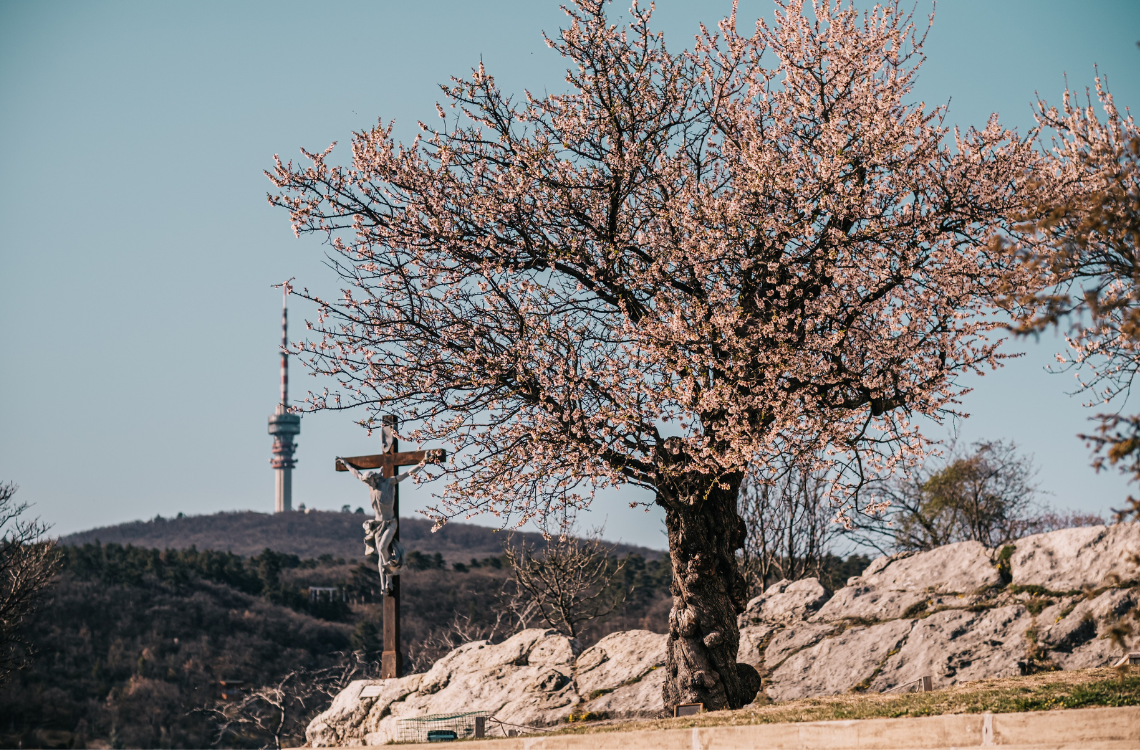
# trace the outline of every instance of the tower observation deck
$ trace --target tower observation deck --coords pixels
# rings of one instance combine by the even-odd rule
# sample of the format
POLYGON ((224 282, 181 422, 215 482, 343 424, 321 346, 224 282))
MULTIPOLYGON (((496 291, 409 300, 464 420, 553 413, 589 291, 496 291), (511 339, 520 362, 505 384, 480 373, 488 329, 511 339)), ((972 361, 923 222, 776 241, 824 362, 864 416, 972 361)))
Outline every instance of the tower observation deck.
POLYGON ((288 360, 286 295, 283 299, 282 320, 280 402, 268 420, 268 433, 274 437, 270 462, 275 471, 275 512, 279 513, 292 510, 292 493, 291 472, 297 463, 293 455, 297 447, 292 438, 300 433, 300 415, 288 413, 288 360))

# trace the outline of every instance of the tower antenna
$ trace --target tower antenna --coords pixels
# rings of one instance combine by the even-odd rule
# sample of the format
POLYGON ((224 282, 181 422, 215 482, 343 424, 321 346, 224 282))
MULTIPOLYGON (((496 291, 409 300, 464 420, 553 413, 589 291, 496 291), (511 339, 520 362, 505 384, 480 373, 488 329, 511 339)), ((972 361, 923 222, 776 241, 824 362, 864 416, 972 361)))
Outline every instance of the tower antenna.
POLYGON ((270 463, 275 471, 275 513, 292 511, 291 472, 296 464, 294 453, 297 447, 292 438, 300 433, 300 415, 288 412, 288 362, 287 309, 288 283, 283 288, 282 325, 280 352, 280 400, 273 415, 269 416, 268 431, 274 438, 270 463))

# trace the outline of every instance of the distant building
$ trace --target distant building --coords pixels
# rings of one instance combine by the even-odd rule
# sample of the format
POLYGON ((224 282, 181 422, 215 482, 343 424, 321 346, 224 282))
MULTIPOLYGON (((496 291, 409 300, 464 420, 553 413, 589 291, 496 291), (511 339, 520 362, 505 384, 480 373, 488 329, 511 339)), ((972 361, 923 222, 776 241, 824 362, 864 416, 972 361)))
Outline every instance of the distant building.
POLYGON ((268 432, 274 439, 270 464, 275 470, 275 512, 279 513, 292 510, 292 493, 291 472, 297 463, 294 457, 296 447, 293 438, 300 433, 300 415, 288 413, 288 356, 286 295, 283 299, 282 321, 280 402, 268 421, 268 432))

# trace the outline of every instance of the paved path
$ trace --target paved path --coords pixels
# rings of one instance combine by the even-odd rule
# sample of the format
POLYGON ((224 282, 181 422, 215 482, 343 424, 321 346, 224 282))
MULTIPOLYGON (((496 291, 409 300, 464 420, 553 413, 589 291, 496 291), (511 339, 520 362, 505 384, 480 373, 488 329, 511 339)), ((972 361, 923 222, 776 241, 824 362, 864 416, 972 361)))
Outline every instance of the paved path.
MULTIPOLYGON (((1140 706, 1131 707, 1077 709, 1008 714, 964 714, 914 718, 709 727, 637 732, 621 732, 547 736, 541 735, 462 742, 454 747, 464 750, 942 750, 985 747, 1005 748, 1009 750, 1140 750, 1140 706)), ((439 750, 447 744, 401 744, 399 748, 439 750)))

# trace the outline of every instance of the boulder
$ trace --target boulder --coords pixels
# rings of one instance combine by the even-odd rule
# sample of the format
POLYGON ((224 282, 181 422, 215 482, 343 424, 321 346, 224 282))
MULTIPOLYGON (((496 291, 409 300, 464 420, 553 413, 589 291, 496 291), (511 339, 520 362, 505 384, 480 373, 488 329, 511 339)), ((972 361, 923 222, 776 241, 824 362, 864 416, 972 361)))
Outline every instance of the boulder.
POLYGON ((438 662, 424 675, 419 690, 391 707, 393 717, 413 715, 457 713, 474 710, 483 710, 503 720, 521 724, 552 723, 564 718, 580 700, 572 682, 574 645, 565 637, 552 630, 530 629, 519 633, 500 644, 492 645, 485 641, 473 642, 457 648, 438 662), (533 654, 536 663, 529 662, 533 654))
POLYGON ((905 617, 935 594, 967 594, 1002 585, 1002 579, 986 547, 977 541, 956 543, 919 553, 904 553, 890 557, 881 557, 872 562, 861 576, 850 579, 847 587, 840 590, 821 608, 814 619, 827 620, 853 619, 875 622, 905 617))
POLYGON ((856 620, 870 623, 900 618, 922 605, 930 598, 926 592, 918 591, 894 590, 864 585, 854 585, 839 590, 831 600, 823 606, 813 620, 824 621, 856 620))
POLYGON ((781 626, 769 623, 745 626, 740 629, 740 640, 737 661, 751 665, 759 670, 766 662, 764 651, 767 644, 775 634, 781 630, 781 626))
POLYGON ((791 656, 817 643, 826 637, 842 631, 842 626, 835 623, 803 623, 795 627, 786 629, 775 636, 765 650, 764 661, 766 669, 771 670, 776 668, 791 656))
POLYGON ((1140 523, 1128 523, 1109 526, 1078 527, 1029 536, 1016 541, 1011 561, 1012 584, 1023 586, 1039 586, 1050 591, 1061 592, 1079 591, 1086 586, 1094 588, 1111 584, 1114 578, 1126 581, 1135 580, 1140 573, 1130 558, 1132 554, 1140 552, 1140 523))
POLYGON ((1047 655, 1054 665, 1063 670, 1075 670, 1109 666, 1113 665, 1123 654, 1122 650, 1105 637, 1098 637, 1071 651, 1048 651, 1047 655))
POLYGON ((664 711, 663 689, 666 675, 665 668, 654 668, 643 677, 632 684, 627 684, 612 691, 599 696, 592 701, 576 709, 577 712, 590 712, 606 717, 643 718, 661 715, 664 711))
POLYGON ((979 542, 969 541, 942 546, 930 551, 898 556, 878 569, 874 562, 861 577, 862 584, 895 590, 910 590, 944 594, 972 593, 980 589, 1002 585, 1002 580, 988 549, 979 542))
POLYGON ((468 674, 505 666, 530 666, 529 659, 533 652, 536 660, 534 666, 549 666, 562 665, 568 672, 577 647, 570 640, 553 630, 527 629, 498 644, 492 644, 487 641, 477 641, 462 645, 439 660, 424 676, 419 693, 431 694, 442 690, 456 674, 468 674))
POLYGON ((569 676, 546 667, 514 667, 505 665, 494 668, 456 674, 445 689, 429 694, 420 692, 411 694, 403 701, 390 707, 393 715, 450 714, 482 709, 505 720, 504 710, 510 703, 514 711, 525 710, 527 706, 542 704, 554 708, 568 707, 579 702, 569 676))
POLYGON ((353 681, 335 697, 329 708, 311 721, 306 730, 306 738, 310 747, 331 747, 360 744, 367 732, 372 731, 379 718, 386 713, 393 702, 401 700, 418 688, 423 675, 413 675, 398 679, 353 681), (379 695, 367 698, 360 698, 361 691, 367 686, 379 686, 379 695))
POLYGON ((764 622, 783 623, 804 619, 815 612, 832 596, 832 592, 821 584, 816 578, 806 578, 794 582, 786 580, 782 580, 771 586, 761 595, 749 601, 745 612, 741 617, 742 624, 764 622))
POLYGON ((856 627, 822 640, 815 645, 800 651, 786 660, 772 674, 766 693, 774 700, 782 701, 811 696, 836 694, 846 692, 872 679, 876 670, 911 630, 913 623, 907 619, 866 627, 856 627))
POLYGON ((612 691, 623 685, 638 681, 654 668, 665 665, 668 636, 644 630, 636 630, 609 634, 579 656, 574 666, 574 677, 578 693, 587 699, 604 691, 612 691))
POLYGON ((1014 605, 975 612, 964 610, 949 610, 935 613, 917 621, 899 650, 887 659, 880 672, 871 685, 872 691, 883 691, 925 676, 932 676, 935 687, 943 687, 961 682, 1016 675, 1020 673, 1019 662, 1024 661, 1028 644, 1025 634, 1034 622, 1023 606, 1014 605))
MULTIPOLYGON (((1083 647, 1095 638, 1105 636, 1109 623, 1126 614, 1138 605, 1136 591, 1125 589, 1111 589, 1094 598, 1066 599, 1043 611, 1039 617, 1039 640, 1045 647, 1058 654, 1070 653, 1083 647)), ((1058 659, 1065 662, 1071 661, 1062 655, 1052 659, 1059 665, 1058 659)))
POLYGON ((432 694, 412 693, 402 702, 392 704, 390 718, 397 719, 424 715, 462 713, 475 710, 485 711, 503 721, 528 726, 556 723, 564 719, 580 701, 569 676, 547 667, 516 667, 504 665, 489 669, 455 675, 446 688, 432 694))

